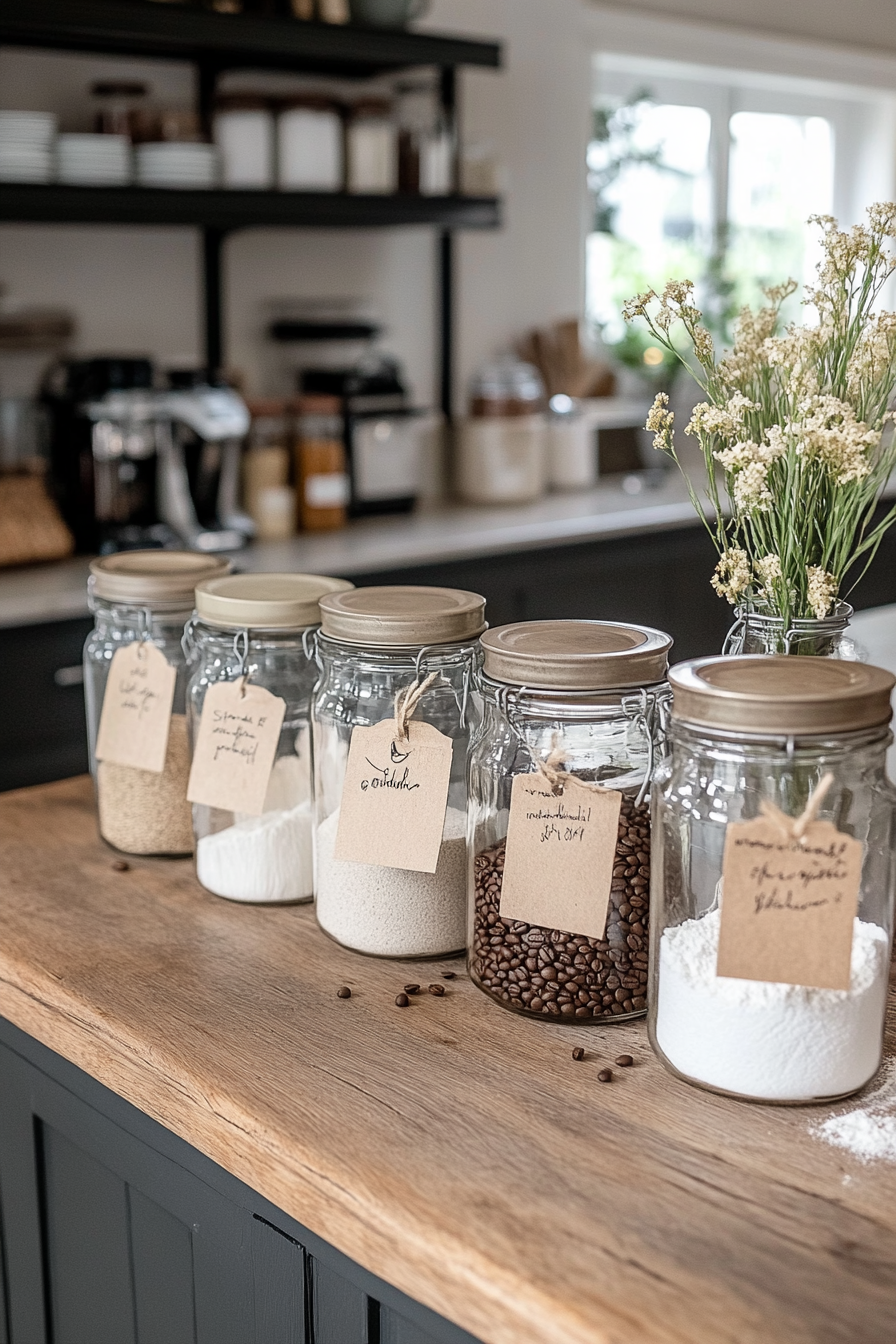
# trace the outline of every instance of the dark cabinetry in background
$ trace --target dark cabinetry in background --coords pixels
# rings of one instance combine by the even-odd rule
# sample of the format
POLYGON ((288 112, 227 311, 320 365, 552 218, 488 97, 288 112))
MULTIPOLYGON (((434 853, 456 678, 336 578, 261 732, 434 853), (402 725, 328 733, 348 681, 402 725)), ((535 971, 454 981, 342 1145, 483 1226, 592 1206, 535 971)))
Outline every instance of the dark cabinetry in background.
POLYGON ((70 1064, 0 1019, 0 1272, 0 1344, 312 1344, 477 1344, 471 1336, 360 1268, 199 1153, 70 1064))

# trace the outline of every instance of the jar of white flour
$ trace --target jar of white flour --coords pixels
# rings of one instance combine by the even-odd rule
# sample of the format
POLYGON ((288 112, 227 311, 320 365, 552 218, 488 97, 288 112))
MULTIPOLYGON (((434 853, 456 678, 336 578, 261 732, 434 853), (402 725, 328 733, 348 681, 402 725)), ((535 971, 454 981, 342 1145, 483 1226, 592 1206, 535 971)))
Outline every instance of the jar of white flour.
POLYGON ((343 945, 368 954, 392 957, 434 957, 458 952, 466 943, 466 767, 469 740, 479 714, 472 686, 480 657, 478 637, 485 627, 483 598, 474 593, 433 587, 393 586, 364 588, 323 597, 317 647, 321 673, 313 708, 315 784, 315 893, 320 927, 343 945))
POLYGON ((239 701, 210 709, 219 726, 205 725, 207 732, 218 732, 218 747, 211 753, 212 779, 206 778, 204 797, 213 798, 218 789, 223 802, 245 773, 263 768, 264 780, 252 810, 195 801, 192 808, 198 881, 214 894, 236 901, 270 903, 310 901, 312 894, 312 836, 310 700, 317 673, 309 639, 319 619, 318 600, 322 595, 352 587, 344 580, 301 574, 240 574, 199 584, 195 594, 196 608, 183 639, 189 654, 188 706, 194 765, 198 738, 211 689, 225 686, 252 691, 244 714, 239 701), (271 711, 283 721, 272 742, 265 735, 264 713, 254 713, 258 689, 268 693, 271 711))
POLYGON ((828 658, 744 656, 699 659, 671 669, 670 752, 654 779, 649 1030, 652 1044, 667 1068, 687 1081, 734 1096, 777 1103, 807 1103, 857 1092, 875 1073, 881 1060, 894 901, 896 794, 885 770, 893 676, 881 669, 828 658))

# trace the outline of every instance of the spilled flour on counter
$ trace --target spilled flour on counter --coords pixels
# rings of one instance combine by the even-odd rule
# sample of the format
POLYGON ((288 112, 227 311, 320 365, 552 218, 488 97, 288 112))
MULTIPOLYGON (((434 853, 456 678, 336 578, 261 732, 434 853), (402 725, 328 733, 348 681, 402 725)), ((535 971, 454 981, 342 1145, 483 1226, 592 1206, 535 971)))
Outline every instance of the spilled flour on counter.
POLYGON ((811 1135, 849 1152, 863 1162, 878 1160, 896 1162, 896 1056, 886 1062, 881 1072, 881 1081, 863 1100, 862 1105, 853 1110, 834 1116, 810 1128, 811 1135))

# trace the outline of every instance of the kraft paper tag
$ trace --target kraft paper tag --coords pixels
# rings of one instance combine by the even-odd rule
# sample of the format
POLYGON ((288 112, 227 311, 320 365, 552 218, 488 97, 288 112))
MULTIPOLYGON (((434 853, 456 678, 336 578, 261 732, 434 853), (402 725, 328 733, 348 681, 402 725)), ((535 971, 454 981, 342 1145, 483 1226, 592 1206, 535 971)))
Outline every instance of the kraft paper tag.
POLYGON ((410 721, 407 741, 397 738, 394 718, 366 727, 354 727, 351 738, 334 852, 337 859, 430 873, 435 873, 438 862, 447 805, 453 747, 452 740, 424 721, 410 721))
POLYGON ((192 763, 187 794, 187 800, 229 811, 261 815, 287 704, 264 688, 238 680, 210 685, 205 697, 192 763))
POLYGON ((863 852, 863 843, 841 832, 828 820, 809 823, 801 840, 786 837, 779 826, 764 816, 753 820, 728 824, 724 848, 720 938, 716 969, 719 976, 842 990, 849 990, 853 924, 857 911, 863 852))
POLYGON ((149 642, 135 641, 117 650, 111 661, 102 707, 96 746, 96 759, 161 774, 164 768, 177 672, 157 647, 149 642))
POLYGON ((590 788, 570 777, 563 780, 562 793, 554 795, 547 780, 540 774, 517 775, 513 780, 499 912, 501 917, 597 939, 604 937, 618 832, 622 795, 618 791, 590 788))

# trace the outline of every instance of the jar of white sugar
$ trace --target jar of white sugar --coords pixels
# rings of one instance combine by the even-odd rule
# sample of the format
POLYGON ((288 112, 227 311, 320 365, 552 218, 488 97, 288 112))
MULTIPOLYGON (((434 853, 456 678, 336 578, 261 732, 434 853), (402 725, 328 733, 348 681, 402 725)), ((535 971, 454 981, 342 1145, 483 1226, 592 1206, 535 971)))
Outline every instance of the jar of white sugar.
POLYGON ((318 598, 351 587, 345 580, 301 574, 239 574, 197 585, 195 611, 183 637, 190 656, 188 702, 193 759, 190 779, 197 875, 202 885, 215 894, 235 901, 270 903, 309 901, 312 895, 312 795, 310 703, 317 672, 310 639, 319 619, 318 598))
POLYGON ((364 588, 323 597, 317 647, 321 673, 313 709, 316 820, 315 851, 317 917, 323 930, 344 945, 368 954, 392 957, 432 957, 453 954, 465 946, 466 776, 468 744, 479 713, 472 682, 480 659, 478 637, 485 627, 483 598, 475 593, 433 587, 391 586, 364 588))
POLYGON ((649 1029, 652 1044, 667 1068, 687 1081, 730 1095, 768 1102, 804 1103, 846 1096, 869 1082, 881 1060, 893 913, 896 793, 885 772, 893 675, 874 666, 816 657, 756 655, 695 660, 672 669, 671 748, 654 785, 650 1006, 649 1029))
POLYGON ((95 780, 101 836, 111 845, 124 853, 172 856, 192 853, 193 836, 186 790, 189 761, 185 708, 186 670, 181 641, 184 625, 192 610, 194 586, 204 579, 228 573, 230 561, 191 552, 150 550, 124 552, 93 560, 87 589, 95 623, 84 647, 84 681, 91 769, 95 780))
POLYGON ((653 768, 662 750, 661 715, 669 693, 665 679, 671 637, 648 627, 577 619, 516 623, 483 634, 484 668, 479 680, 484 719, 470 754, 470 835, 473 853, 469 877, 469 968, 472 981, 504 1008, 539 1018, 591 1023, 623 1021, 645 1014, 648 972, 648 921, 651 838, 648 800, 653 768))

